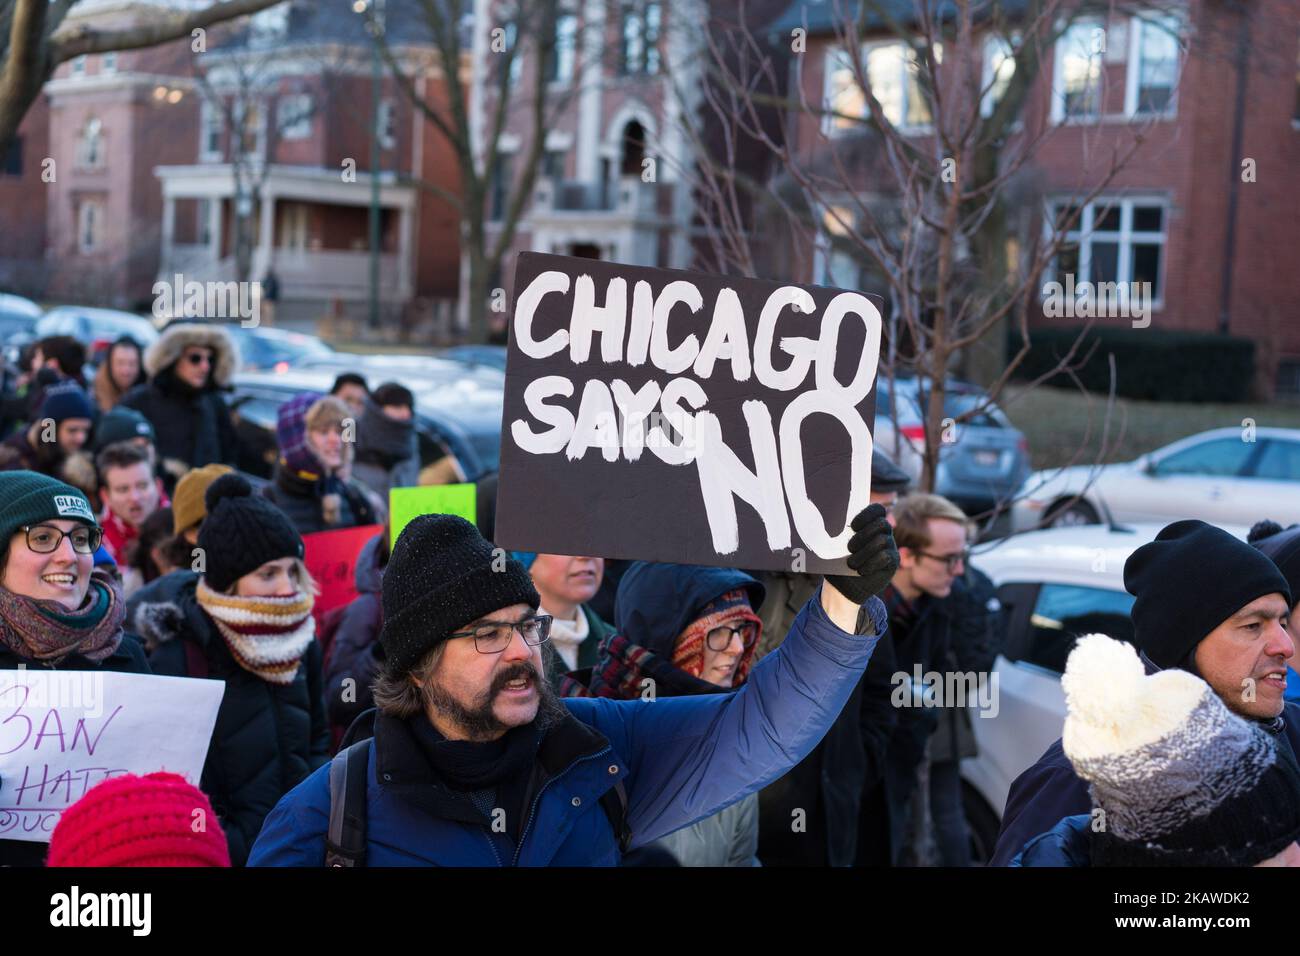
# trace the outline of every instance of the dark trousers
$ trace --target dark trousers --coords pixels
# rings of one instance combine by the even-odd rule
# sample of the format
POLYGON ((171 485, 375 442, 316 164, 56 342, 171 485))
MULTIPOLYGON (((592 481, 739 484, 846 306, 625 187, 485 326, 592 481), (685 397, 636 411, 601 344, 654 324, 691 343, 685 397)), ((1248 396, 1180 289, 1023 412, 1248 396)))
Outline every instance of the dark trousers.
POLYGON ((933 762, 930 767, 930 799, 934 841, 939 864, 948 867, 964 867, 972 865, 970 850, 970 836, 963 809, 959 761, 933 762))

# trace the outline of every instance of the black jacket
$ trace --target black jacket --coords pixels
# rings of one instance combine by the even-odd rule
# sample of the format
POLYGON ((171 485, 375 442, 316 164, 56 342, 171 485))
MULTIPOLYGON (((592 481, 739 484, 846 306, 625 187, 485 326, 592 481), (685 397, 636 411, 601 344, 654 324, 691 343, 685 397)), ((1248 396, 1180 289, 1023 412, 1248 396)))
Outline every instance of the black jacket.
POLYGON ((327 524, 323 510, 324 481, 306 481, 278 465, 273 480, 262 489, 262 493, 288 516, 300 535, 332 530, 337 530, 377 523, 378 517, 360 484, 353 480, 336 483, 341 488, 339 521, 327 524))
POLYGON ((234 467, 238 461, 238 441, 229 410, 218 389, 214 386, 198 392, 176 379, 170 366, 147 383, 135 386, 123 396, 120 404, 138 410, 150 421, 155 431, 155 444, 160 464, 169 493, 185 470, 221 462, 234 467))
POLYGON ((323 706, 320 647, 313 639, 291 685, 273 685, 242 668, 234 659, 212 620, 198 604, 195 594, 198 576, 192 572, 177 572, 151 583, 149 596, 136 606, 133 620, 154 646, 150 660, 154 673, 224 680, 225 688, 199 786, 209 796, 226 834, 233 866, 243 866, 265 818, 280 798, 328 759, 329 734, 323 706))
MULTIPOLYGON (((1065 817, 1091 813, 1092 805, 1086 782, 1079 777, 1063 751, 1062 741, 1058 738, 1037 762, 1022 773, 1011 785, 998 838, 989 866, 1008 866, 1030 840, 1051 830, 1065 817)), ((1300 704, 1286 703, 1281 718, 1261 725, 1277 736, 1279 744, 1289 747, 1293 755, 1300 757, 1300 704)))
MULTIPOLYGON (((132 634, 126 633, 116 651, 100 662, 94 662, 80 655, 73 655, 60 662, 55 669, 66 671, 89 671, 102 670, 112 672, 146 674, 151 672, 141 641, 132 634)), ((43 866, 49 847, 48 843, 39 843, 11 840, 0 840, 0 866, 43 866)), ((21 664, 32 670, 47 666, 35 661, 21 658, 6 648, 0 647, 0 670, 15 670, 21 664)))
MULTIPOLYGON (((760 792, 758 859, 766 866, 852 866, 857 851, 860 808, 863 792, 879 783, 886 747, 898 716, 890 703, 890 678, 895 669, 892 645, 888 634, 878 643, 863 675, 840 714, 817 747, 792 770, 760 792), (795 811, 803 809, 803 832, 794 829, 795 811)), ((782 642, 795 615, 816 591, 820 577, 804 574, 774 573, 763 576, 770 593, 761 615, 764 621, 763 648, 770 653, 782 642)))

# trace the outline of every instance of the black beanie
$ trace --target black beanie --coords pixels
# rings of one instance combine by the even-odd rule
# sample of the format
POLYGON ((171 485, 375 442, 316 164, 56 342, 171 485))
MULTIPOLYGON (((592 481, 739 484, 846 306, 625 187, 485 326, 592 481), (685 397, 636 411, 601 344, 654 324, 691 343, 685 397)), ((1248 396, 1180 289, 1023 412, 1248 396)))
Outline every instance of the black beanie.
POLYGON ((382 580, 383 625, 379 640, 391 668, 404 673, 453 632, 502 608, 521 603, 538 608, 541 600, 524 565, 503 551, 495 554, 493 546, 466 520, 454 515, 434 514, 417 516, 400 532, 382 580))
POLYGON ((204 553, 206 584, 214 591, 223 592, 241 577, 252 572, 267 562, 287 557, 302 558, 304 553, 303 541, 288 517, 266 498, 254 494, 250 483, 236 472, 220 476, 206 489, 205 498, 207 515, 200 528, 198 544, 204 553))
POLYGON ((1291 607, 1291 593, 1286 579, 1270 559, 1260 551, 1223 530, 1199 520, 1181 520, 1164 527, 1155 540, 1135 550, 1124 565, 1124 586, 1136 599, 1131 612, 1136 646, 1161 668, 1175 667, 1211 632, 1239 610, 1262 595, 1281 593, 1291 607))
POLYGON ((1290 586, 1293 599, 1300 593, 1300 525, 1292 525, 1284 530, 1277 524, 1270 522, 1260 522, 1251 528, 1248 541, 1270 558, 1283 574, 1290 586))

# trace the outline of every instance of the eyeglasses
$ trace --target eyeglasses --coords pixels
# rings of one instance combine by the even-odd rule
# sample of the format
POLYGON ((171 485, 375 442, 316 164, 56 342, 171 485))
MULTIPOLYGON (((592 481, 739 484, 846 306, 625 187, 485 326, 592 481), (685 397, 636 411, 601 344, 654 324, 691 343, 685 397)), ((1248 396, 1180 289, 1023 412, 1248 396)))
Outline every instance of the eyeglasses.
POLYGON ((94 554, 102 541, 103 530, 97 527, 79 526, 68 533, 46 524, 36 526, 24 526, 20 529, 25 533, 27 546, 33 552, 41 554, 53 553, 61 546, 64 536, 71 540, 74 552, 82 554, 94 554))
POLYGON ((758 626, 753 622, 746 622, 735 627, 723 625, 710 630, 706 636, 706 643, 710 650, 717 652, 725 651, 731 644, 733 635, 740 635, 744 649, 748 649, 755 644, 758 634, 758 626))
POLYGON ((212 354, 206 351, 197 351, 188 353, 184 355, 184 360, 192 365, 212 364, 212 354))
POLYGON ((495 654, 503 652, 513 640, 513 631, 517 631, 528 646, 537 646, 547 641, 553 617, 546 615, 537 615, 518 622, 486 622, 479 627, 450 634, 449 638, 460 638, 473 637, 477 652, 484 654, 495 654))
POLYGON ((956 554, 950 555, 934 555, 918 550, 916 553, 920 556, 943 562, 948 572, 953 573, 959 564, 964 564, 968 562, 970 557, 970 550, 966 549, 956 554))

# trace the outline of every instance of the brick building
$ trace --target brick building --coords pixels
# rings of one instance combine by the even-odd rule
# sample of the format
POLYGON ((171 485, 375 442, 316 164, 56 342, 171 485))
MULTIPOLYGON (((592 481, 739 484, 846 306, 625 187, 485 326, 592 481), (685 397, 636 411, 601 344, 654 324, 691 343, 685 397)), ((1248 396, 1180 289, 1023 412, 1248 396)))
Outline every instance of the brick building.
MULTIPOLYGON (((1111 154, 1141 126, 1144 140, 1102 194, 1086 208, 1053 267, 1058 278, 1071 272, 1077 281, 1150 281, 1155 295, 1151 328, 1239 334, 1257 342, 1260 390, 1300 391, 1300 327, 1293 304, 1300 299, 1300 270, 1293 268, 1300 239, 1300 194, 1292 186, 1300 172, 1300 95, 1297 64, 1300 51, 1300 0, 1269 0, 1240 4, 1191 0, 1158 10, 1077 17, 1053 47, 1021 115, 1023 137, 1050 133, 1032 159, 1029 171, 1044 201, 1043 215, 1059 214, 1082 189, 1100 180, 1111 154)), ((791 77, 811 102, 834 102, 849 110, 862 101, 837 59, 836 4, 823 0, 799 0, 773 24, 778 33, 802 26, 808 30, 807 55, 793 59, 791 77)), ((928 109, 900 40, 881 30, 863 37, 870 74, 882 78, 877 96, 890 119, 920 140, 930 134, 928 109)), ((801 278, 857 287, 866 280, 852 261, 817 248, 790 259, 803 264, 801 278)), ((821 138, 818 118, 803 113, 789 131, 797 144, 811 145, 821 138)), ((991 84, 1002 60, 1001 46, 990 37, 981 37, 985 82, 991 84)), ((911 4, 898 2, 896 13, 906 13, 911 4)))

